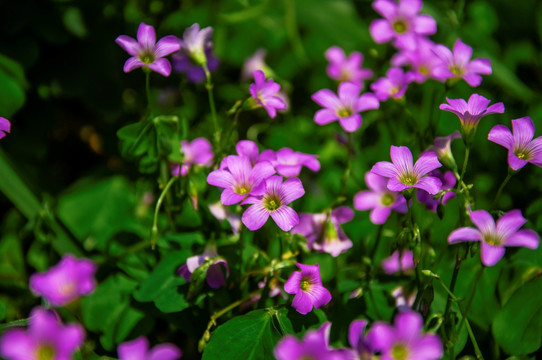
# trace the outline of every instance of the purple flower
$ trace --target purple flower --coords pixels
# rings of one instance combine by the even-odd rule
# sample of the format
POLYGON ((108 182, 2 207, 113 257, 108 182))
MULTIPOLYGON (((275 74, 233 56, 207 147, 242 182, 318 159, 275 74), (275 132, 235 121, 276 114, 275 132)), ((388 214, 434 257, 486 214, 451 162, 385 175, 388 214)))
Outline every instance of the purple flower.
POLYGON ((363 87, 363 81, 372 77, 373 73, 371 70, 362 68, 363 56, 360 52, 353 52, 348 58, 340 47, 334 46, 326 50, 325 56, 329 63, 326 69, 326 71, 329 77, 340 82, 350 82, 363 87))
POLYGON ((440 180, 431 176, 423 176, 431 171, 441 166, 435 153, 428 152, 422 153, 420 157, 413 166, 413 160, 411 152, 408 147, 402 146, 397 147, 392 145, 390 151, 392 163, 385 161, 378 162, 372 167, 371 172, 388 178, 387 188, 392 191, 401 191, 406 189, 417 188, 424 190, 433 195, 439 192, 442 184, 440 180))
POLYGON ((265 161, 257 163, 252 167, 250 161, 247 157, 231 155, 224 158, 224 164, 226 168, 212 171, 207 178, 207 182, 211 185, 219 187, 224 189, 221 195, 221 202, 225 205, 232 205, 240 202, 252 193, 256 193, 260 194, 260 190, 257 186, 266 178, 274 174, 275 170, 269 162, 265 161))
POLYGON ((47 272, 33 274, 30 278, 29 285, 33 293, 42 297, 54 306, 63 306, 83 295, 87 295, 94 291, 96 284, 94 277, 97 267, 93 261, 86 259, 78 259, 69 254, 63 257, 59 263, 51 268, 47 272))
POLYGON ((266 150, 261 153, 259 157, 259 161, 267 160, 273 165, 277 173, 285 177, 293 177, 298 176, 301 171, 302 166, 304 166, 315 172, 320 171, 320 164, 317 159, 317 155, 301 153, 288 148, 283 148, 275 152, 272 150, 266 150))
POLYGON ((502 102, 496 103, 488 107, 488 106, 491 101, 480 95, 476 94, 472 94, 467 102, 463 99, 452 99, 446 98, 448 103, 449 104, 442 104, 438 107, 442 110, 451 112, 457 115, 461 123, 464 139, 472 137, 476 129, 481 118, 491 114, 500 113, 504 113, 504 106, 502 102))
POLYGON ((418 83, 423 83, 429 78, 431 78, 442 82, 446 80, 446 76, 438 76, 435 72, 435 68, 442 64, 442 60, 435 54, 434 50, 435 44, 427 38, 422 37, 418 37, 415 49, 403 49, 392 57, 391 62, 395 67, 408 65, 411 69, 407 73, 409 79, 418 83))
POLYGON ((421 0, 399 0, 398 4, 392 0, 377 0, 372 3, 373 8, 385 19, 378 19, 373 21, 370 26, 370 32, 375 42, 380 43, 388 42, 395 38, 394 45, 399 48, 415 48, 417 36, 424 35, 431 35, 435 33, 437 29, 435 20, 430 15, 418 15, 423 4, 421 0))
POLYGON ((63 326, 53 311, 47 310, 40 307, 35 307, 31 312, 27 329, 17 328, 7 329, 0 339, 0 355, 8 360, 56 359, 61 360, 73 359, 73 353, 83 344, 85 337, 85 333, 82 327, 78 324, 71 324, 63 326))
POLYGON ((255 82, 251 84, 249 90, 253 100, 255 100, 257 107, 264 107, 272 119, 276 116, 276 110, 282 110, 286 109, 286 103, 277 95, 280 90, 280 85, 276 83, 271 79, 265 80, 265 76, 264 71, 258 70, 253 72, 255 82))
POLYGON ((397 250, 389 257, 383 260, 381 265, 386 274, 391 274, 399 272, 402 273, 407 273, 416 267, 413 261, 413 252, 405 249, 402 250, 397 250))
MULTIPOLYGON (((181 50, 176 52, 172 55, 172 59, 173 67, 174 71, 180 73, 185 73, 189 81, 195 83, 200 83, 206 80, 206 77, 204 69, 201 65, 195 64, 192 60, 189 53, 181 47, 181 50)), ((207 60, 207 67, 210 72, 214 72, 218 68, 219 64, 219 59, 212 54, 212 50, 209 48, 205 50, 205 56, 207 60)))
POLYGON ((440 338, 434 334, 422 334, 423 324, 423 318, 419 313, 411 311, 405 311, 397 314, 394 320, 394 326, 381 322, 377 322, 373 324, 367 336, 369 342, 375 351, 380 351, 380 360, 433 360, 440 359, 443 354, 443 347, 440 338))
POLYGON ((350 132, 354 132, 361 126, 362 118, 359 112, 379 108, 379 102, 375 95, 371 93, 366 93, 360 96, 361 86, 347 82, 342 82, 338 88, 338 96, 329 89, 322 89, 312 95, 313 101, 325 108, 317 111, 314 117, 314 121, 319 125, 324 125, 334 121, 338 120, 345 131, 350 132))
POLYGON ((290 178, 283 182, 281 176, 271 176, 264 181, 265 188, 262 195, 249 197, 241 204, 253 204, 242 214, 242 221, 249 230, 253 231, 262 227, 268 219, 270 215, 277 225, 284 231, 289 231, 300 222, 298 215, 288 204, 304 195, 305 192, 301 182, 298 178, 290 178))
MULTIPOLYGON (((421 190, 422 191, 418 191, 416 195, 419 202, 425 204, 426 209, 436 212, 439 204, 445 205, 448 201, 456 197, 456 194, 452 191, 448 191, 443 194, 441 198, 436 199, 425 191, 421 190)), ((429 175, 437 178, 442 182, 441 190, 447 190, 452 189, 456 184, 456 179, 452 171, 448 171, 444 173, 438 170, 433 170, 429 175)))
POLYGON ((149 350, 149 343, 146 337, 141 336, 131 341, 121 343, 118 347, 118 354, 119 360, 174 360, 179 359, 182 355, 181 350, 173 344, 169 343, 160 344, 149 350))
POLYGON ((241 221, 240 217, 234 213, 229 212, 227 208, 218 201, 209 205, 209 209, 212 215, 216 218, 221 221, 226 219, 231 226, 234 234, 238 234, 240 230, 241 225, 241 221))
POLYGON ((212 149, 210 142, 204 138, 197 138, 190 142, 183 140, 181 143, 181 147, 180 151, 184 156, 183 160, 181 164, 172 164, 172 176, 186 176, 191 167, 192 164, 202 165, 207 167, 211 167, 211 162, 214 155, 212 149))
POLYGON ((395 298, 396 306, 399 311, 411 310, 416 298, 417 294, 416 289, 409 289, 404 286, 399 286, 392 291, 391 295, 395 298))
POLYGON ((455 44, 454 43, 453 53, 445 45, 437 45, 434 49, 436 55, 439 56, 442 61, 441 65, 437 66, 434 72, 437 77, 442 78, 449 78, 458 79, 462 78, 472 87, 476 87, 480 85, 482 78, 479 74, 490 75, 492 71, 490 60, 486 58, 478 58, 471 61, 472 53, 472 47, 465 44, 458 38, 455 44))
POLYGON ((408 76, 406 76, 402 69, 393 67, 389 69, 386 74, 386 77, 377 79, 378 80, 371 84, 371 89, 377 97, 379 101, 385 101, 391 97, 395 99, 399 99, 403 97, 407 89, 408 85, 410 81, 408 76))
POLYGON ((351 324, 349 328, 348 339, 351 347, 355 350, 354 359, 372 359, 373 352, 371 344, 367 340, 365 335, 365 331, 368 324, 367 320, 354 320, 351 324))
POLYGON ((6 135, 6 133, 10 133, 11 127, 10 121, 2 117, 0 117, 0 139, 4 138, 6 135))
POLYGON ((210 39, 213 31, 212 27, 207 27, 200 30, 199 24, 195 23, 184 31, 182 40, 180 38, 180 46, 181 52, 188 56, 193 62, 199 66, 205 65, 209 60, 206 55, 208 50, 212 49, 212 43, 210 39))
POLYGON ((481 242, 481 257, 482 263, 486 266, 493 266, 504 256, 505 250, 505 246, 510 246, 514 247, 521 246, 533 249, 538 248, 539 242, 539 236, 533 230, 527 229, 518 230, 525 224, 526 220, 522 215, 520 210, 511 210, 498 219, 496 225, 492 216, 486 210, 477 210, 470 213, 471 220, 478 229, 470 227, 464 227, 456 229, 449 236, 447 241, 451 244, 467 241, 477 241, 481 242))
POLYGON ((322 213, 316 214, 309 214, 305 213, 301 214, 299 224, 292 229, 292 233, 296 233, 304 235, 307 240, 307 245, 310 250, 315 250, 321 252, 326 252, 335 257, 352 247, 352 242, 340 227, 340 224, 348 222, 352 220, 354 216, 353 210, 346 206, 342 206, 334 210, 329 214, 322 213))
POLYGON ((489 140, 503 146, 508 149, 508 162, 510 167, 514 170, 519 170, 529 162, 537 166, 542 167, 542 137, 538 137, 533 140, 535 130, 533 122, 530 117, 525 117, 512 120, 512 125, 513 133, 506 127, 502 125, 497 125, 492 128, 488 136, 489 140))
POLYGON ((125 63, 124 68, 124 72, 129 72, 139 67, 148 68, 165 76, 169 76, 171 72, 171 64, 164 57, 180 49, 179 39, 172 35, 164 37, 156 43, 156 36, 154 28, 152 26, 141 23, 138 29, 137 36, 137 41, 131 37, 124 35, 120 36, 114 41, 132 56, 125 63))
POLYGON ((215 245, 209 244, 206 248, 203 254, 189 257, 184 265, 180 266, 177 272, 180 275, 188 282, 190 281, 191 275, 196 269, 206 262, 211 262, 206 273, 206 281, 210 288, 217 289, 226 285, 226 283, 222 268, 223 267, 226 272, 226 276, 229 276, 229 269, 226 261, 218 256, 215 245))
POLYGON ((389 191, 387 187, 388 179, 374 173, 368 172, 365 176, 365 181, 367 185, 371 190, 362 191, 357 193, 354 198, 354 208, 358 210, 367 210, 372 209, 370 216, 371 222, 375 224, 384 224, 392 211, 393 210, 403 213, 407 213, 407 206, 405 198, 400 193, 392 191, 389 191))
POLYGON ((258 49, 252 56, 246 59, 243 65, 242 74, 242 81, 248 81, 253 77, 253 73, 258 70, 263 71, 266 76, 273 76, 273 72, 265 62, 266 50, 264 49, 258 49))
POLYGON ((455 131, 455 132, 448 136, 444 137, 436 137, 434 140, 434 145, 430 146, 426 151, 432 152, 436 153, 440 162, 447 167, 453 170, 458 168, 457 167, 455 160, 451 151, 451 142, 455 139, 461 138, 461 135, 459 131, 455 131))
POLYGON ((343 358, 339 352, 330 348, 329 345, 330 322, 326 322, 317 330, 308 330, 301 342, 294 335, 287 335, 277 344, 274 350, 274 356, 279 360, 303 360, 307 359, 320 360, 338 360, 343 358))
POLYGON ((297 263, 296 264, 301 270, 301 272, 297 271, 292 273, 292 274, 286 282, 284 286, 284 289, 287 293, 295 295, 292 305, 298 312, 304 315, 312 311, 313 307, 316 309, 327 304, 331 301, 331 293, 322 285, 319 268, 318 264, 312 265, 308 265, 297 263))

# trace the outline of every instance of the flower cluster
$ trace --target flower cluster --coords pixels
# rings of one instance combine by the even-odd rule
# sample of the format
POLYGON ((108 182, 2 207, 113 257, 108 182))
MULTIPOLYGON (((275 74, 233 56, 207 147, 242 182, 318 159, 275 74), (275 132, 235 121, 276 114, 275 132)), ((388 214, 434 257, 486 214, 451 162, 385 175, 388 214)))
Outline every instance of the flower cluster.
POLYGON ((374 322, 366 334, 368 322, 364 320, 356 320, 351 323, 348 336, 350 348, 335 349, 329 346, 329 336, 331 323, 326 322, 317 330, 308 330, 302 341, 291 335, 285 337, 276 345, 274 353, 278 360, 300 360, 309 358, 321 360, 334 359, 338 360, 355 359, 369 359, 377 356, 382 359, 411 360, 436 360, 441 358, 443 354, 443 347, 440 339, 436 334, 423 334, 423 319, 419 313, 408 310, 396 315, 393 325, 382 322, 374 322))
POLYGON ((314 171, 319 171, 320 165, 315 155, 300 153, 288 148, 284 148, 276 152, 269 150, 263 151, 260 155, 257 144, 247 140, 241 140, 236 147, 238 155, 229 155, 221 162, 220 169, 212 171, 206 179, 209 184, 224 189, 221 195, 221 204, 230 205, 241 203, 241 205, 250 204, 251 206, 243 213, 242 222, 249 230, 253 231, 262 227, 270 216, 282 230, 289 231, 299 223, 299 215, 288 205, 293 201, 303 196, 305 192, 300 180, 294 176, 298 176, 303 165, 314 171), (289 179, 283 181, 281 176, 273 175, 277 172, 289 179))

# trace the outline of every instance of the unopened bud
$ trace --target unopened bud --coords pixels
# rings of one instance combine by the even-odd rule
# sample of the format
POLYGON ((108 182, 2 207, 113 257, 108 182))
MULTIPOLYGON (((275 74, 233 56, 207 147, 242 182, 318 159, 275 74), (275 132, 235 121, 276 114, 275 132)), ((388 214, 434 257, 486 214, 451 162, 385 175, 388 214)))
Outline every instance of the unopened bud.
POLYGON ((413 260, 414 264, 418 264, 421 258, 423 251, 422 245, 420 244, 418 244, 414 247, 413 252, 413 260))

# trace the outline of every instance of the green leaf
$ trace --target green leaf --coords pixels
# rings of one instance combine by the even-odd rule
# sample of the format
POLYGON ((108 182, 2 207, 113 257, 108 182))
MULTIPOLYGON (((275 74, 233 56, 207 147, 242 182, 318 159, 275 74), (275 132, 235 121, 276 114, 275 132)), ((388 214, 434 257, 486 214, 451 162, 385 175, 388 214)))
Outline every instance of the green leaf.
POLYGON ((110 237, 120 231, 129 231, 144 236, 148 230, 135 216, 135 189, 122 177, 117 176, 98 182, 83 181, 72 187, 67 193, 60 197, 58 207, 58 215, 70 229, 79 239, 84 240, 88 247, 104 250, 110 237))
POLYGON ((22 66, 18 63, 5 56, 0 54, 0 113, 7 118, 11 117, 15 112, 21 108, 25 101, 25 96, 24 89, 27 85, 22 66))
POLYGON ((138 290, 134 293, 134 297, 137 301, 146 302, 153 301, 158 309, 165 313, 178 312, 190 306, 183 293, 179 293, 178 287, 186 282, 182 276, 176 274, 177 268, 186 262, 187 257, 192 254, 189 250, 174 251, 165 256, 152 272, 147 279, 142 282, 138 290))
POLYGON ((123 341, 137 324, 145 319, 145 313, 139 310, 130 307, 130 295, 137 283, 121 275, 114 275, 102 282, 92 294, 83 298, 81 302, 82 308, 83 321, 86 328, 91 331, 102 333, 100 337, 100 341, 103 347, 108 350, 114 349, 115 345, 123 341))
POLYGON ((542 303, 539 296, 542 292, 542 278, 539 278, 527 284, 517 291, 497 314, 494 319, 492 330, 496 341, 503 349, 506 353, 514 355, 524 355, 536 351, 542 344, 542 303))
POLYGON ((210 341, 205 348, 202 360, 217 359, 244 359, 248 360, 265 359, 272 359, 275 346, 282 336, 282 335, 273 324, 274 315, 278 313, 276 309, 260 309, 248 313, 245 315, 235 317, 217 328, 212 335, 210 341))

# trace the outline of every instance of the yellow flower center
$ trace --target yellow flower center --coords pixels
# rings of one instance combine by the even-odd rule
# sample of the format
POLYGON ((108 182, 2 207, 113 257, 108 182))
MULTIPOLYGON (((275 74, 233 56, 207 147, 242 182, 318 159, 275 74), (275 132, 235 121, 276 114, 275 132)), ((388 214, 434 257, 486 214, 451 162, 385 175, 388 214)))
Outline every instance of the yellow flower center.
POLYGON ((400 34, 405 33, 408 29, 407 23, 403 20, 399 19, 401 20, 396 20, 393 24, 393 28, 396 33, 400 34))
POLYGON ((155 55, 150 52, 145 52, 140 55, 139 58, 142 62, 146 64, 150 64, 154 62, 155 60, 155 55))
POLYGON ((281 203, 279 199, 273 196, 268 196, 270 197, 265 198, 263 202, 265 208, 269 211, 274 211, 280 208, 281 207, 281 203))
POLYGON ((421 74, 426 76, 429 75, 429 69, 428 67, 424 65, 420 65, 418 68, 418 72, 421 74))
POLYGON ((483 236, 483 241, 490 245, 497 246, 501 246, 502 242, 502 239, 496 235, 494 234, 488 234, 483 236))
POLYGON ((409 353, 408 348, 403 344, 398 344, 394 345, 391 351, 392 358, 395 360, 404 360, 408 359, 409 353))
POLYGON ((381 198, 381 204, 384 206, 392 206, 395 201, 395 197, 392 193, 386 192, 381 198))
POLYGON ((463 70, 460 66, 456 65, 450 65, 449 70, 456 76, 462 76, 463 74, 463 70))
POLYGON ((337 113, 338 116, 342 118, 344 118, 348 117, 352 115, 352 110, 347 108, 341 108, 337 113))
POLYGON ((35 355, 37 360, 50 360, 54 359, 55 355, 55 351, 53 347, 49 345, 40 345, 36 351, 35 355))
POLYGON ((248 192, 247 188, 242 186, 243 187, 239 187, 236 191, 238 194, 243 195, 247 193, 248 193, 248 192))
POLYGON ((310 289, 311 285, 309 280, 305 277, 301 279, 300 286, 301 290, 306 291, 308 291, 310 289))

